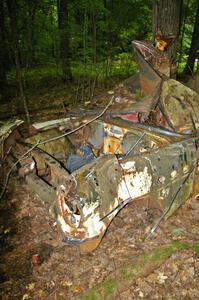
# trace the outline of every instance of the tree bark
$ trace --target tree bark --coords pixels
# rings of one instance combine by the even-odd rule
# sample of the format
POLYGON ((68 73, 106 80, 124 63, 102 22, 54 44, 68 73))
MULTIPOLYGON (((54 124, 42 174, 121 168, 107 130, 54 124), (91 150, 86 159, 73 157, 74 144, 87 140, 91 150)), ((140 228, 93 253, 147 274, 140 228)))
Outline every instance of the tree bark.
POLYGON ((188 75, 192 75, 194 70, 194 66, 195 60, 197 57, 198 56, 199 58, 199 52, 197 55, 197 51, 199 51, 199 1, 198 4, 196 15, 195 23, 194 25, 194 29, 192 37, 191 45, 190 47, 188 59, 183 73, 188 75))
POLYGON ((157 32, 160 30, 163 36, 175 35, 176 37, 175 41, 172 44, 168 52, 171 64, 171 77, 175 79, 177 67, 177 56, 178 40, 180 32, 181 22, 181 16, 182 6, 183 0, 154 0, 153 3, 153 33, 154 39, 157 32))
POLYGON ((16 68, 16 78, 21 98, 24 108, 25 111, 28 124, 30 124, 30 117, 27 104, 26 99, 24 92, 24 88, 23 84, 21 67, 20 58, 19 39, 18 25, 17 10, 17 1, 15 0, 7 0, 8 14, 9 14, 11 31, 12 35, 12 50, 14 55, 14 59, 16 68))
POLYGON ((72 76, 70 64, 70 54, 69 35, 69 28, 68 19, 69 15, 68 8, 69 1, 67 0, 57 0, 58 21, 59 30, 60 34, 60 58, 62 63, 63 79, 64 81, 71 80, 72 76))
POLYGON ((6 44, 4 22, 5 18, 4 17, 4 1, 2 0, 0 0, 0 46, 1 44, 0 49, 0 99, 3 97, 7 87, 6 70, 6 61, 7 57, 6 52, 6 44))

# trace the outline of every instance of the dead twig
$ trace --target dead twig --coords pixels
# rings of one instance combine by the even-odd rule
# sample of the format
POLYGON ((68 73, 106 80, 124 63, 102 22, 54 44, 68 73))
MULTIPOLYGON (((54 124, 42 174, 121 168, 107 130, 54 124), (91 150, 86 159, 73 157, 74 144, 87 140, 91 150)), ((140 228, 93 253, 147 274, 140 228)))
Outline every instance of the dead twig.
POLYGON ((117 271, 116 266, 116 265, 114 257, 113 257, 114 271, 116 283, 117 291, 119 299, 121 300, 121 297, 120 292, 118 288, 117 280, 117 276, 116 269, 117 271))
POLYGON ((184 180, 179 187, 174 196, 170 204, 163 214, 160 217, 156 223, 152 228, 146 238, 146 240, 149 240, 153 234, 159 226, 161 222, 168 213, 170 210, 176 198, 180 192, 187 181, 194 170, 194 167, 193 167, 185 178, 184 180))
POLYGON ((71 131, 68 132, 61 135, 47 140, 41 141, 37 144, 39 145, 46 144, 46 143, 54 141, 59 139, 65 136, 67 136, 85 127, 94 121, 98 119, 102 116, 104 115, 104 114, 110 106, 112 103, 114 99, 114 96, 113 96, 107 105, 100 114, 95 117, 84 124, 83 124, 76 128, 71 130, 71 131))

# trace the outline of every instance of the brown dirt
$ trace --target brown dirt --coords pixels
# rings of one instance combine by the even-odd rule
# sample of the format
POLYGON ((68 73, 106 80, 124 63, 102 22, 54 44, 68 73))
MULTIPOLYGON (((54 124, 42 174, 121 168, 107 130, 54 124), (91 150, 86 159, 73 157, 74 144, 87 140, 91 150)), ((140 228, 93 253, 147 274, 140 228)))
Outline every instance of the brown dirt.
MULTIPOLYGON (((0 265, 1 269, 0 286, 2 299, 76 299, 100 283, 106 282, 111 275, 117 276, 117 270, 131 263, 133 258, 137 260, 139 269, 143 268, 140 258, 143 252, 152 254, 155 249, 174 240, 186 242, 190 245, 199 240, 198 228, 199 222, 199 200, 191 199, 168 220, 161 225, 150 241, 145 241, 149 227, 157 216, 156 212, 151 210, 148 214, 145 209, 131 205, 125 207, 114 220, 97 250, 89 254, 81 254, 77 246, 63 244, 58 235, 56 226, 47 209, 37 195, 33 195, 22 180, 12 177, 8 191, 0 205, 0 231, 0 246, 1 258, 0 265)), ((199 291, 199 259, 192 247, 170 254, 157 268, 151 267, 149 262, 146 273, 139 272, 139 276, 130 278, 130 284, 126 285, 124 280, 119 286, 116 293, 99 299, 198 299, 199 291)), ((96 299, 88 296, 83 299, 96 299)))

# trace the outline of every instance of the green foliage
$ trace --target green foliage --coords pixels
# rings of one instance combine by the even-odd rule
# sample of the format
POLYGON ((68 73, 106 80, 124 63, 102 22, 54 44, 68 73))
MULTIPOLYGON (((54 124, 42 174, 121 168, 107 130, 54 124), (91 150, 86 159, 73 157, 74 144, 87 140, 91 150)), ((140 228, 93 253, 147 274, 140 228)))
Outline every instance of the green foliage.
POLYGON ((197 1, 193 0, 185 0, 184 3, 184 7, 182 16, 182 20, 181 37, 180 35, 181 42, 181 46, 179 50, 180 51, 179 55, 180 59, 178 66, 178 72, 181 73, 184 69, 187 61, 190 48, 192 35, 193 35, 194 25, 196 15, 197 5, 197 1))
MULTIPOLYGON (((151 29, 151 8, 147 0, 141 1, 134 1, 130 0, 120 1, 85 0, 81 1, 75 0, 69 3, 69 25, 71 56, 71 60, 74 61, 96 60, 101 61, 118 54, 131 51, 131 40, 135 38, 145 38, 151 29)), ((35 0, 16 0, 17 8, 17 24, 21 61, 24 67, 48 62, 59 58, 59 40, 57 10, 57 1, 53 0, 45 0, 41 1, 35 0)), ((9 27, 9 17, 7 20, 8 38, 8 42, 11 42, 12 37, 9 27)))
MULTIPOLYGON (((84 81, 96 78, 100 80, 117 76, 122 77, 126 77, 134 73, 136 69, 135 65, 133 61, 131 41, 135 39, 140 40, 151 39, 152 35, 152 1, 144 0, 119 0, 115 1, 111 0, 74 0, 69 2, 68 25, 70 58, 69 62, 75 79, 84 78, 84 81)), ((32 81, 32 76, 38 76, 38 80, 44 77, 50 76, 60 78, 61 74, 62 61, 60 59, 60 38, 59 34, 57 0, 15 0, 17 10, 16 30, 20 59, 24 82, 28 83, 32 81)), ((184 11, 185 21, 182 48, 181 62, 179 68, 182 69, 187 56, 190 45, 195 15, 196 5, 196 1, 190 0, 184 3, 189 3, 184 11)), ((13 33, 11 29, 11 21, 8 12, 7 2, 5 0, 4 5, 5 16, 4 21, 4 27, 6 31, 6 38, 3 45, 6 50, 7 63, 6 70, 9 79, 14 77, 8 69, 15 68, 15 50, 13 44, 13 33)))

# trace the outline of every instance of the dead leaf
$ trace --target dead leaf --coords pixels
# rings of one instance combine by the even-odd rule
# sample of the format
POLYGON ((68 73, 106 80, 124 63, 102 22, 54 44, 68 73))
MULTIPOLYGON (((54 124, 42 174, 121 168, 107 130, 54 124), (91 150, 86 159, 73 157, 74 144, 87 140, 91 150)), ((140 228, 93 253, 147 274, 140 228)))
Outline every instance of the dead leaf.
POLYGON ((29 295, 28 294, 24 294, 22 298, 22 300, 24 300, 29 299, 29 295))
POLYGON ((139 297, 143 298, 144 296, 143 292, 141 291, 139 291, 139 297))
POLYGON ((41 289, 38 291, 38 297, 39 299, 47 297, 46 296, 46 292, 41 289))
POLYGON ((158 280, 160 284, 164 284, 166 279, 169 277, 163 274, 165 273, 161 272, 158 272, 158 280))
POLYGON ((150 232, 151 228, 152 227, 148 226, 145 228, 145 233, 148 234, 150 232))
POLYGON ((69 287, 73 285, 72 281, 68 280, 65 280, 62 284, 63 287, 69 287))
POLYGON ((79 285, 75 285, 73 289, 74 292, 76 293, 80 293, 81 291, 81 286, 79 285))
POLYGON ((31 283, 27 285, 26 288, 26 289, 31 290, 33 290, 35 287, 35 283, 31 283))
POLYGON ((4 234, 10 233, 11 229, 12 228, 8 228, 4 230, 4 234))

